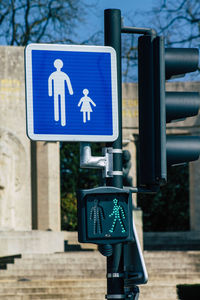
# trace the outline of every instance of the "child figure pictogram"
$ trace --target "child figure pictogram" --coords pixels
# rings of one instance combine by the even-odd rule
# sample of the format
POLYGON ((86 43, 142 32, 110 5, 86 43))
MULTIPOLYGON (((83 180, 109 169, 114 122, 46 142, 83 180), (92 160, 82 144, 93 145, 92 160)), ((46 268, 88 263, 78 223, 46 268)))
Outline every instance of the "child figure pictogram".
POLYGON ((114 205, 113 210, 111 214, 108 216, 110 217, 114 216, 114 219, 110 230, 108 231, 111 233, 113 233, 115 229, 116 223, 118 221, 119 221, 121 228, 121 232, 124 233, 126 232, 124 225, 122 221, 122 219, 125 219, 125 213, 123 207, 118 204, 119 201, 115 198, 113 201, 114 205))
POLYGON ((90 113, 94 111, 92 110, 91 105, 92 104, 93 106, 97 106, 96 105, 92 100, 89 96, 88 98, 89 91, 88 89, 84 89, 83 91, 84 97, 81 98, 78 104, 78 107, 81 106, 81 108, 80 112, 83 112, 83 122, 85 123, 90 120, 90 113), (82 103, 82 107, 81 105, 82 103))

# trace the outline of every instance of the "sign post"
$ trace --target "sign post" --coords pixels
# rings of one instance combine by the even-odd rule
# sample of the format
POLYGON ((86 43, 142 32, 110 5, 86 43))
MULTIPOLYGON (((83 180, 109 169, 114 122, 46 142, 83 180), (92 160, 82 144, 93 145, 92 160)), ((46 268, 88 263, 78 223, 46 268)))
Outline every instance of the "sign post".
POLYGON ((118 112, 117 97, 118 93, 117 89, 116 54, 114 49, 110 47, 98 46, 65 45, 43 44, 29 44, 25 50, 26 86, 27 127, 27 133, 30 139, 35 140, 55 141, 92 142, 110 142, 116 140, 118 136, 118 112))
MULTIPOLYGON (((118 95, 118 100, 119 120, 118 118, 119 134, 118 139, 110 145, 106 145, 113 147, 113 178, 109 178, 105 181, 107 185, 119 188, 123 188, 122 156, 122 102, 121 79, 121 11, 117 9, 109 9, 104 11, 104 25, 105 45, 113 47, 116 51, 117 57, 117 73, 118 95)), ((107 257, 107 299, 120 299, 125 298, 124 284, 123 271, 124 273, 123 256, 123 246, 121 242, 117 244, 113 245, 113 255, 107 257)))

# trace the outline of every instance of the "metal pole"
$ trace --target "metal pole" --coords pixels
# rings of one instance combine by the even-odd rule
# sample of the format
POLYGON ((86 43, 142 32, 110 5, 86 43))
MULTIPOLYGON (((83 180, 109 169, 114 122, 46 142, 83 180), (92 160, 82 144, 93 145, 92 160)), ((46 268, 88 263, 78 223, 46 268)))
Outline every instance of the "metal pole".
POLYGON ((118 118, 119 134, 118 139, 111 144, 107 145, 113 147, 113 178, 107 182, 107 185, 111 185, 119 188, 123 188, 123 183, 122 160, 122 90, 121 67, 121 11, 118 9, 108 9, 104 11, 104 25, 105 45, 113 47, 116 51, 117 61, 117 72, 118 94, 118 104, 119 120, 118 118))
MULTIPOLYGON (((109 147, 113 147, 113 177, 106 180, 106 185, 121 188, 123 188, 122 156, 122 99, 121 76, 121 11, 118 9, 108 9, 104 11, 104 27, 105 45, 113 47, 116 51, 117 59, 117 70, 118 92, 118 103, 119 119, 118 123, 119 129, 119 135, 117 140, 111 144, 107 145, 109 147)), ((124 270, 123 261, 123 257, 122 253, 123 249, 122 244, 117 244, 113 246, 113 255, 107 258, 107 299, 121 299, 125 298, 124 291, 124 281, 123 274, 124 270)))

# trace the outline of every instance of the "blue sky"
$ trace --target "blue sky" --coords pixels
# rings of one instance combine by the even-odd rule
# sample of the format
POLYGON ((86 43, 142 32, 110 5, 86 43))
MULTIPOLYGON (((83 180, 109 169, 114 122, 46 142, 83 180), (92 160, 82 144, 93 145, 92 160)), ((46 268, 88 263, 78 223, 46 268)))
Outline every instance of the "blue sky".
MULTIPOLYGON (((115 8, 121 10, 122 17, 124 17, 124 25, 129 26, 127 25, 132 25, 132 19, 134 24, 135 17, 137 14, 137 20, 141 18, 141 22, 143 22, 141 16, 143 15, 138 12, 144 12, 150 10, 159 0, 86 0, 83 2, 92 6, 87 8, 86 9, 87 13, 87 17, 82 28, 79 29, 80 34, 78 35, 81 37, 88 37, 94 33, 95 31, 104 30, 104 10, 110 8, 115 8), (138 14, 140 17, 138 18, 138 14)), ((141 27, 141 24, 137 24, 137 27, 141 27)))
POLYGON ((132 15, 133 16, 138 10, 145 11, 152 8, 155 3, 158 1, 156 0, 85 0, 85 3, 92 4, 93 4, 97 3, 95 8, 94 10, 98 11, 98 16, 103 15, 103 14, 104 9, 113 8, 121 9, 122 15, 132 15))
POLYGON ((78 23, 78 26, 76 30, 77 36, 74 37, 76 42, 79 43, 85 42, 89 39, 89 44, 98 45, 104 45, 104 34, 103 36, 104 28, 104 10, 112 8, 113 9, 121 9, 121 15, 123 18, 124 26, 151 27, 152 24, 149 24, 149 19, 144 13, 151 10, 158 2, 158 0, 84 0, 86 13, 84 23, 78 23), (97 40, 95 39, 91 41, 91 37, 96 33, 97 40), (102 32, 99 34, 97 33, 102 32))

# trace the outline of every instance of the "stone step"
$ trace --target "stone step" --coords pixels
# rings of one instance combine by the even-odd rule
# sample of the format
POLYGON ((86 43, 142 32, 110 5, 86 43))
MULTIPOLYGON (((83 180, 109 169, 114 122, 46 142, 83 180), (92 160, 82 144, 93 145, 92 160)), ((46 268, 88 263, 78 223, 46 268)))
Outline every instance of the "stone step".
MULTIPOLYGON (((38 300, 42 299, 49 300, 61 300, 59 299, 66 300, 72 300, 71 296, 69 294, 68 296, 64 295, 57 294, 55 295, 48 295, 48 297, 43 295, 37 294, 39 295, 26 295, 28 296, 20 295, 14 295, 0 296, 0 300, 38 300)), ((105 295, 103 298, 101 294, 99 297, 95 296, 95 299, 94 296, 87 296, 73 297, 73 300, 101 300, 105 298, 105 295)), ((152 300, 150 299, 149 299, 147 300, 152 300)), ((143 300, 142 298, 141 300, 143 300)), ((167 300, 169 300, 168 298, 167 300)))
POLYGON ((79 295, 80 293, 84 293, 89 295, 92 294, 99 294, 104 293, 105 295, 106 290, 104 286, 102 287, 97 286, 93 287, 87 286, 86 287, 82 286, 76 287, 71 286, 69 287, 22 287, 24 288, 17 287, 13 288, 15 287, 4 288, 0 287, 0 295, 5 294, 5 295, 10 294, 25 294, 23 295, 32 294, 38 294, 36 293, 43 294, 57 294, 61 293, 64 294, 79 295))
MULTIPOLYGON (((28 254, 24 254, 21 260, 16 260, 16 263, 20 263, 20 261, 25 261, 30 262, 32 259, 33 263, 35 260, 40 261, 46 262, 53 261, 51 262, 60 261, 69 261, 78 262, 83 259, 84 260, 92 261, 96 260, 104 262, 106 259, 99 252, 95 251, 88 252, 86 251, 84 252, 72 252, 66 253, 46 254, 48 255, 42 254, 34 254, 36 255, 28 254)), ((181 251, 144 251, 144 257, 145 261, 154 260, 152 261, 157 260, 156 261, 169 258, 171 260, 183 262, 183 259, 187 261, 191 259, 195 260, 200 261, 200 251, 185 251, 187 252, 181 251)))
MULTIPOLYGON (((24 254, 21 259, 17 260, 14 265, 8 265, 8 270, 0 270, 0 299, 20 300, 39 299, 46 299, 50 300, 57 299, 77 300, 104 299, 106 291, 106 258, 96 251, 86 251, 82 252, 73 252, 49 254, 24 254), (22 281, 27 279, 31 281, 22 281)), ((144 251, 144 256, 149 276, 148 284, 140 287, 141 292, 139 300, 176 300, 176 284, 185 283, 198 283, 200 274, 200 251, 189 251, 185 252, 179 251, 152 251, 148 252, 144 251)))
MULTIPOLYGON (((65 266, 72 265, 73 263, 73 266, 78 268, 80 264, 80 266, 87 265, 91 266, 95 265, 100 266, 106 266, 106 260, 94 259, 93 258, 89 260, 87 259, 79 259, 75 260, 71 259, 72 260, 68 259, 51 260, 47 261, 48 260, 41 261, 43 260, 24 260, 24 259, 16 261, 17 262, 13 265, 14 264, 9 264, 7 265, 8 269, 22 266, 25 267, 38 265, 46 267, 47 265, 58 266, 62 265, 65 266)), ((181 260, 176 259, 176 257, 172 257, 167 260, 165 260, 162 258, 155 259, 157 258, 151 259, 152 258, 145 259, 146 266, 150 268, 156 268, 156 269, 160 267, 167 266, 168 268, 175 267, 179 267, 183 266, 188 267, 192 265, 190 264, 195 264, 196 267, 200 268, 200 260, 199 258, 195 260, 188 257, 185 258, 181 260)))
POLYGON ((92 278, 88 279, 70 279, 50 280, 32 280, 28 281, 24 280, 16 281, 18 280, 0 280, 0 287, 3 288, 11 288, 9 287, 16 288, 29 288, 40 287, 38 288, 47 287, 61 287, 59 288, 66 287, 72 287, 76 288, 83 287, 89 287, 93 288, 97 286, 98 287, 105 287, 106 285, 106 279, 100 279, 102 278, 95 279, 92 278))
MULTIPOLYGON (((15 281, 26 280, 41 280, 45 277, 44 276, 33 275, 29 276, 18 276, 14 275, 16 276, 4 276, 3 280, 11 280, 15 281)), ((48 275, 50 276, 46 276, 45 279, 46 280, 64 280, 67 278, 75 279, 79 280, 82 279, 87 278, 91 279, 88 277, 86 275, 85 277, 81 276, 74 276, 68 277, 64 275, 65 276, 59 275, 48 275)), ((105 276, 103 276, 99 278, 104 280, 105 276)), ((2 279, 3 278, 0 278, 0 282, 2 279)), ((94 276, 91 278, 95 278, 94 276)), ((99 277, 95 277, 97 278, 99 277)))
POLYGON ((187 269, 191 271, 193 270, 195 271, 199 271, 200 273, 200 252, 197 253, 193 252, 186 252, 176 251, 178 252, 173 251, 169 252, 170 251, 148 252, 145 251, 144 256, 145 261, 147 269, 152 271, 150 272, 154 272, 154 270, 159 270, 159 272, 162 272, 167 270, 171 270, 175 271, 178 269, 182 270, 184 272, 186 268, 187 269))
POLYGON ((92 256, 94 257, 98 257, 102 258, 103 257, 100 253, 99 251, 88 251, 84 250, 86 251, 69 251, 61 253, 48 253, 50 254, 36 253, 37 254, 26 253, 22 254, 22 257, 25 259, 35 259, 35 258, 39 259, 43 259, 56 258, 54 259, 73 257, 86 257, 91 258, 92 256))
MULTIPOLYGON (((106 268, 106 265, 101 263, 102 262, 96 262, 94 261, 93 263, 85 261, 86 262, 79 262, 79 264, 70 263, 62 263, 54 264, 48 263, 50 264, 45 263, 41 264, 36 261, 35 263, 31 264, 24 264, 23 262, 19 264, 9 265, 7 267, 8 272, 10 270, 56 270, 54 269, 61 270, 80 270, 89 270, 94 269, 103 270, 103 272, 106 268)), ((1 274, 1 270, 0 272, 1 274)))
POLYGON ((171 284, 163 284, 155 285, 157 284, 151 285, 153 284, 148 284, 140 287, 140 295, 145 298, 148 299, 160 299, 158 300, 165 298, 167 299, 168 297, 171 299, 176 299, 176 286, 171 284))
POLYGON ((97 251, 75 251, 73 252, 69 252, 51 253, 43 254, 45 253, 24 253, 22 256, 22 258, 27 259, 43 259, 48 258, 53 259, 68 257, 90 257, 102 257, 102 255, 97 251))
POLYGON ((144 248, 147 250, 200 250, 200 232, 188 231, 186 232, 144 232, 144 248))
POLYGON ((58 294, 43 294, 37 293, 39 294, 23 295, 10 294, 8 295, 0 295, 0 299, 3 300, 43 300, 41 299, 50 300, 61 300, 59 299, 68 300, 72 300, 70 299, 77 300, 101 300, 105 298, 105 295, 99 294, 94 294, 94 293, 90 295, 88 294, 80 293, 76 295, 72 295, 70 294, 68 295, 60 293, 58 294))
MULTIPOLYGON (((191 262, 200 263, 200 255, 197 256, 191 255, 186 254, 184 255, 171 254, 171 256, 167 256, 167 254, 165 258, 163 254, 163 256, 159 256, 155 254, 153 255, 155 256, 145 256, 144 254, 144 258, 146 262, 154 262, 165 263, 165 262, 170 264, 175 263, 181 263, 185 262, 186 263, 191 262)), ((19 262, 19 259, 18 261, 15 262, 19 262)))
POLYGON ((159 270, 178 270, 178 269, 181 270, 187 269, 190 270, 195 270, 200 272, 200 263, 188 262, 187 263, 183 261, 182 264, 177 262, 172 263, 170 262, 154 262, 156 263, 150 262, 145 262, 147 270, 152 270, 150 271, 159 270))
POLYGON ((170 272, 161 274, 158 272, 156 273, 149 273, 149 278, 148 282, 152 282, 169 283, 167 282, 187 283, 194 282, 198 283, 199 281, 199 276, 200 276, 199 272, 195 272, 187 274, 179 273, 178 274, 176 273, 170 272))
POLYGON ((44 278, 48 280, 64 279, 69 278, 71 279, 76 278, 80 279, 81 278, 102 278, 102 279, 106 277, 106 273, 102 273, 97 270, 90 270, 92 271, 87 271, 79 273, 65 272, 66 273, 60 272, 43 272, 39 271, 31 272, 20 272, 16 271, 16 272, 13 271, 9 273, 1 274, 0 275, 0 281, 1 279, 8 280, 6 279, 19 280, 26 279, 30 280, 34 280, 38 279, 41 280, 44 278))
POLYGON ((173 268, 171 267, 165 267, 159 268, 153 267, 155 268, 149 268, 151 267, 147 266, 147 270, 148 274, 158 274, 162 275, 169 274, 173 274, 173 273, 177 275, 178 274, 192 274, 197 273, 195 274, 200 274, 200 272, 199 268, 195 268, 195 266, 185 267, 184 265, 184 268, 180 266, 178 268, 178 266, 173 268))
MULTIPOLYGON (((87 255, 79 256, 78 255, 74 256, 62 257, 64 258, 58 257, 58 258, 53 256, 47 259, 39 258, 32 259, 24 258, 20 260, 16 260, 15 266, 20 265, 44 265, 48 264, 57 265, 61 264, 64 265, 69 263, 74 265, 77 267, 84 262, 88 264, 106 264, 106 259, 102 256, 98 256, 91 254, 90 258, 87 255)), ((173 267, 178 266, 190 266, 194 262, 196 266, 200 267, 200 253, 198 256, 193 254, 187 253, 183 255, 183 253, 172 255, 168 256, 166 252, 166 258, 164 253, 158 255, 156 252, 144 256, 146 265, 152 268, 159 266, 167 266, 169 267, 173 265, 173 267)))
POLYGON ((145 259, 148 258, 159 258, 159 257, 163 258, 173 257, 171 256, 181 259, 181 257, 192 257, 197 258, 195 257, 200 257, 200 251, 144 251, 143 254, 145 259))
MULTIPOLYGON (((94 290, 89 287, 84 289, 85 288, 78 288, 72 287, 70 288, 49 288, 48 290, 36 288, 35 290, 27 289, 20 289, 10 288, 10 291, 0 291, 0 299, 4 299, 2 297, 4 294, 5 299, 9 299, 8 297, 15 299, 13 296, 16 295, 17 300, 19 296, 24 297, 21 299, 73 299, 72 298, 82 299, 83 296, 86 299, 91 299, 95 297, 95 299, 104 299, 105 294, 107 289, 101 288, 97 288, 94 290)), ((166 285, 152 285, 148 284, 150 285, 145 285, 140 287, 140 299, 162 299, 164 298, 169 299, 176 299, 176 287, 170 284, 166 285)))
MULTIPOLYGON (((40 265, 29 266, 27 265, 25 269, 24 266, 17 267, 15 266, 9 266, 9 269, 5 270, 0 270, 0 278, 1 278, 5 275, 9 276, 10 275, 24 275, 22 274, 31 275, 48 275, 49 273, 53 273, 56 275, 62 274, 67 276, 84 275, 88 275, 88 276, 93 274, 95 277, 95 273, 98 276, 106 273, 105 267, 101 266, 96 266, 96 268, 95 269, 95 264, 93 265, 88 265, 84 264, 79 267, 81 268, 76 268, 75 269, 73 265, 69 265, 63 266, 62 265, 55 267, 57 266, 46 265, 48 266, 44 267, 40 265)), ((188 274, 199 273, 200 270, 194 266, 182 267, 167 268, 167 266, 165 267, 161 267, 157 269, 153 269, 147 268, 147 271, 151 272, 151 274, 155 274, 159 273, 160 275, 163 274, 188 274)))
POLYGON ((41 264, 49 264, 49 263, 53 264, 68 263, 72 263, 77 265, 81 262, 94 263, 98 262, 99 263, 106 263, 106 258, 102 256, 102 258, 100 257, 92 256, 91 254, 91 257, 72 257, 56 258, 52 257, 52 258, 45 259, 41 258, 33 259, 28 259, 24 258, 20 260, 16 260, 15 263, 15 265, 24 264, 33 264, 36 262, 40 263, 41 264))

